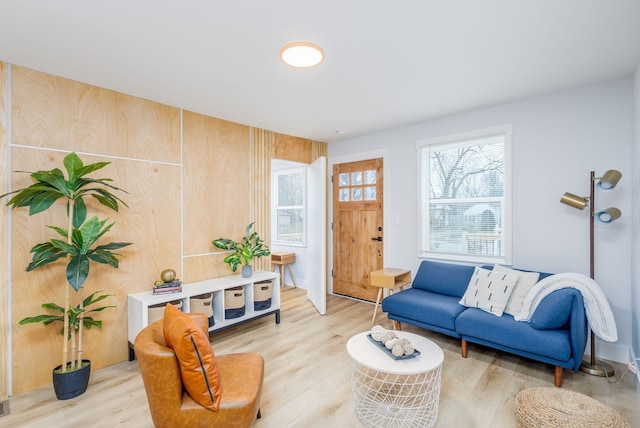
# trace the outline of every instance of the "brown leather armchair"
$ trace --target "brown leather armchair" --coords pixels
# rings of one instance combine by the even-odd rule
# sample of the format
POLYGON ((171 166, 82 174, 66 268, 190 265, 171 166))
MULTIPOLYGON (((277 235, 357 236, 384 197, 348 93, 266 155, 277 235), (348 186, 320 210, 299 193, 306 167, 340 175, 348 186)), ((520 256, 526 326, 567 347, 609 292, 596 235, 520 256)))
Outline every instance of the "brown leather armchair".
MULTIPOLYGON (((214 412, 201 406, 192 399, 183 388, 178 360, 173 350, 166 345, 163 333, 163 321, 159 320, 144 328, 135 339, 134 348, 144 383, 151 414, 155 427, 212 427, 216 426, 228 428, 237 427, 250 427, 258 417, 264 372, 264 361, 261 355, 254 353, 241 353, 215 356, 220 378, 221 392, 221 400, 218 412, 214 412)), ((208 330, 206 314, 190 314, 206 333, 208 330)))

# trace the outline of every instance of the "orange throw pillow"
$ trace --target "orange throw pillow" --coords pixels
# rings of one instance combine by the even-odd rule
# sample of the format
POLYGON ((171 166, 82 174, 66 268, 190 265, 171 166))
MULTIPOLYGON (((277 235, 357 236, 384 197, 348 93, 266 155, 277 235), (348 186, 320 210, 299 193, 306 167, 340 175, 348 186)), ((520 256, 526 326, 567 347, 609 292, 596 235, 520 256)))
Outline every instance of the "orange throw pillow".
POLYGON ((217 411, 220 403, 220 392, 219 375, 215 358, 211 345, 207 336, 202 330, 189 316, 170 304, 167 304, 164 312, 163 331, 166 343, 176 353, 179 363, 183 385, 191 397, 202 406, 213 411, 217 411))

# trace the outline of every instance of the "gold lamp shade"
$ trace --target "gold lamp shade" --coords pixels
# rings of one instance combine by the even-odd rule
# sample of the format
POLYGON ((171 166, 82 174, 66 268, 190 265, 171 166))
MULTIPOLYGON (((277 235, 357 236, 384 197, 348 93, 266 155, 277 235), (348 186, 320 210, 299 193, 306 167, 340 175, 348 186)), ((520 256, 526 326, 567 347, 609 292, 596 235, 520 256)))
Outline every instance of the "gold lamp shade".
POLYGON ((615 187, 620 180, 622 176, 621 172, 617 170, 607 170, 603 176, 599 178, 598 185, 601 188, 607 190, 615 188, 615 187))
POLYGON ((582 210, 588 205, 589 199, 588 197, 583 197, 567 192, 561 197, 560 202, 578 209, 582 210))
POLYGON ((610 207, 603 211, 596 213, 596 218, 599 222, 604 223, 610 223, 616 220, 621 217, 621 210, 614 207, 610 207))

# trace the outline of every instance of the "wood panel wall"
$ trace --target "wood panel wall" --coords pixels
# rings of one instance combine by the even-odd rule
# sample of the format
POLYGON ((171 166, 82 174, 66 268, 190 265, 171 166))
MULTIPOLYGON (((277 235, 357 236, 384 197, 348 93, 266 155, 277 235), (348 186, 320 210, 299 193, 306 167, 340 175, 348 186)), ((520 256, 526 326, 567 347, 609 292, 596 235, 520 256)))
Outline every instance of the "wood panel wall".
MULTIPOLYGON (((251 149, 252 175, 251 186, 252 192, 251 222, 255 222, 253 230, 258 232, 261 238, 267 243, 271 242, 271 171, 271 160, 273 156, 273 132, 253 128, 251 136, 251 149)), ((265 270, 271 270, 271 266, 270 257, 262 257, 253 262, 254 269, 265 270)))
MULTIPOLYGON (((8 283, 6 280, 8 274, 7 269, 8 253, 5 251, 0 262, 0 401, 7 399, 9 390, 8 379, 9 375, 8 356, 7 352, 8 348, 8 317, 3 314, 8 314, 8 283)), ((7 169, 9 165, 7 154, 8 147, 7 132, 7 117, 8 109, 6 108, 7 90, 7 64, 0 61, 0 194, 4 194, 8 188, 7 177, 7 169)), ((8 249, 7 209, 2 208, 0 211, 0 248, 8 249)))
MULTIPOLYGON (((185 283, 232 274, 223 260, 225 254, 215 251, 210 241, 219 237, 241 238, 247 224, 256 220, 256 230, 270 243, 270 159, 275 156, 276 140, 281 148, 279 156, 284 159, 311 162, 318 151, 326 153, 326 144, 257 129, 156 103, 17 66, 0 64, 0 153, 5 160, 10 149, 11 169, 30 171, 60 167, 63 156, 75 150, 85 162, 107 161, 112 163, 100 172, 100 177, 112 177, 115 185, 129 191, 121 197, 130 205, 115 213, 95 204, 90 205, 90 211, 117 222, 104 241, 129 241, 135 244, 121 251, 125 256, 118 270, 102 265, 92 265, 86 292, 101 290, 112 295, 109 302, 117 307, 101 313, 104 329, 87 331, 84 350, 95 369, 126 360, 128 356, 126 294, 148 290, 164 268, 174 268, 185 283), (11 91, 11 106, 3 105, 6 91, 11 91), (9 87, 4 86, 6 70, 11 67, 9 87), (10 136, 6 136, 6 117, 11 117, 10 136)), ((29 273, 24 270, 30 259, 29 250, 34 244, 49 239, 45 224, 59 224, 65 217, 63 207, 30 217, 24 209, 11 210, 11 241, 6 238, 6 210, 0 214, 0 240, 11 256, 10 277, 12 316, 11 322, 12 393, 17 394, 51 382, 51 369, 59 364, 61 341, 56 329, 35 325, 17 326, 17 320, 42 312, 41 303, 52 301, 61 303, 64 287, 64 263, 50 265, 29 273)), ((10 174, 11 188, 22 188, 30 182, 27 174, 10 174)), ((0 280, 0 308, 7 293, 6 284, 0 280)), ((6 358, 0 356, 4 381, 9 370, 6 358)), ((255 269, 270 269, 269 260, 260 260, 255 269)), ((0 168, 0 184, 8 177, 2 170, 8 162, 3 162, 0 168)), ((6 329, 1 329, 0 344, 7 339, 6 329)), ((7 264, 1 262, 0 275, 7 264)))

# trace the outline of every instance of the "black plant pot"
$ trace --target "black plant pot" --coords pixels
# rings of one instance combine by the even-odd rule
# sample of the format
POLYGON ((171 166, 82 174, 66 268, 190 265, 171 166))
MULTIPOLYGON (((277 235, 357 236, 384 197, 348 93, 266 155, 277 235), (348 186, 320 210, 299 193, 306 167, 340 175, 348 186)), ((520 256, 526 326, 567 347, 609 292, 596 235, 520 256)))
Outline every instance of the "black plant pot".
POLYGON ((83 394, 86 390, 88 385, 90 374, 91 364, 89 360, 83 360, 83 363, 89 363, 77 370, 69 371, 65 373, 57 373, 61 366, 56 367, 53 371, 53 383, 54 389, 57 399, 62 400, 71 399, 83 394))

